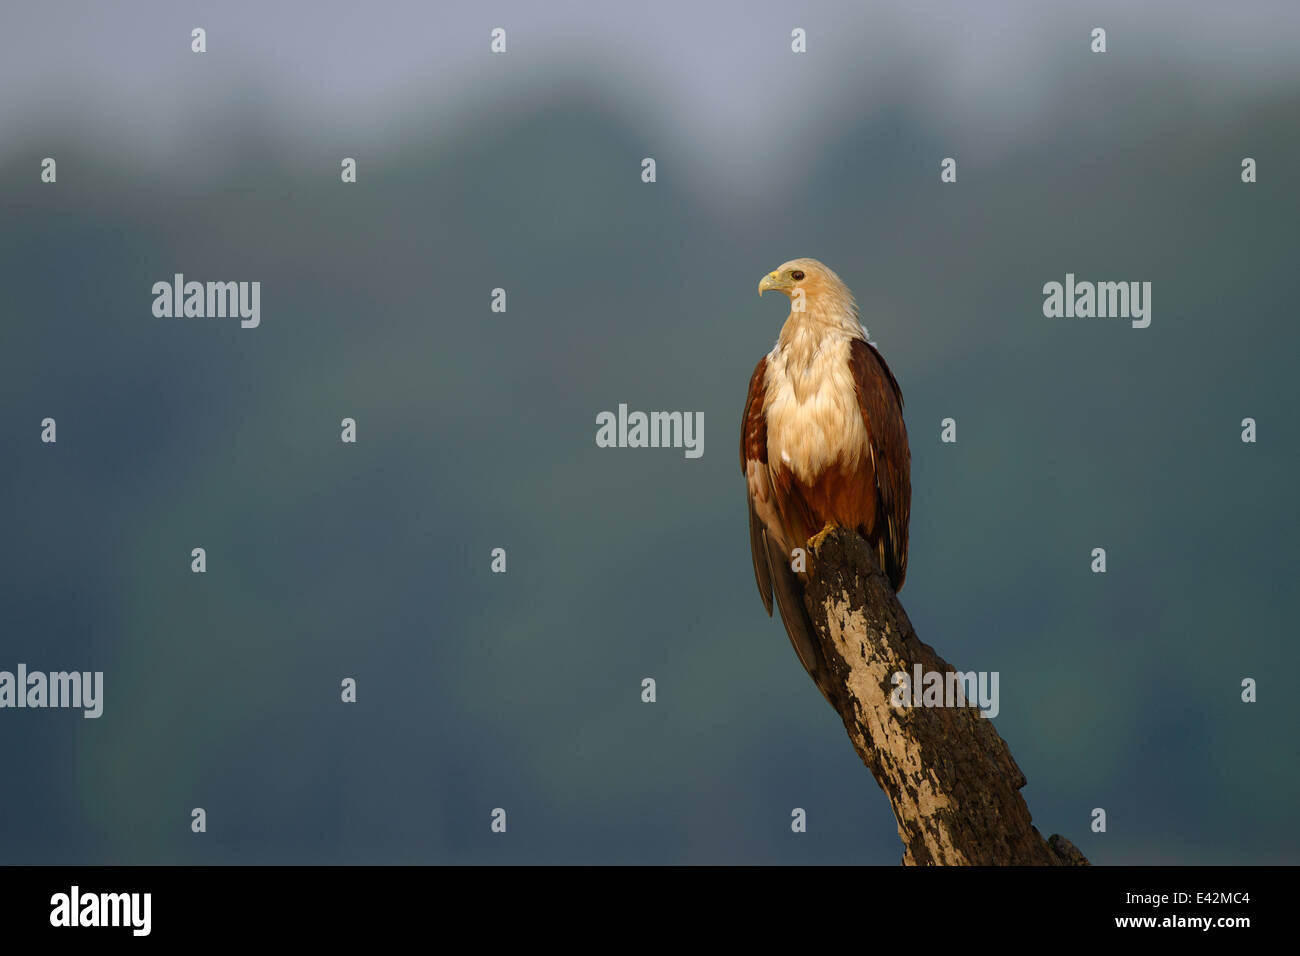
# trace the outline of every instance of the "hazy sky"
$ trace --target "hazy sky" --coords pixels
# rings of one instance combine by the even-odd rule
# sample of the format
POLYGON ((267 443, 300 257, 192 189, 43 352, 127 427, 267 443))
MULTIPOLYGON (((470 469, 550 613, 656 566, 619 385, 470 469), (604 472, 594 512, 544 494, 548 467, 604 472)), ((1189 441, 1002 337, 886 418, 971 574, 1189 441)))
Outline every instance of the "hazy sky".
POLYGON ((1177 82, 1185 95, 1216 100, 1283 86, 1300 70, 1300 4, 1288 0, 1239 3, 1202 2, 807 3, 755 0, 703 3, 503 2, 487 3, 396 0, 297 3, 238 0, 216 4, 168 0, 88 1, 50 4, 6 4, 0 15, 0 107, 0 154, 24 143, 20 133, 35 120, 76 123, 83 135, 115 136, 160 158, 185 147, 182 115, 239 97, 292 119, 295 134, 365 134, 374 153, 396 146, 382 138, 394 113, 418 108, 431 124, 448 123, 486 101, 517 106, 522 89, 537 97, 570 65, 574 81, 590 86, 592 75, 605 78, 618 102, 643 112, 648 128, 687 134, 689 161, 728 166, 750 183, 789 172, 781 165, 802 130, 817 136, 838 117, 816 101, 849 94, 856 106, 899 99, 900 84, 908 84, 925 120, 987 137, 989 154, 1007 148, 1070 81, 1073 71, 1098 69, 1086 52, 1091 27, 1107 27, 1110 64, 1164 70, 1170 60, 1196 67, 1177 82), (498 25, 509 31, 506 57, 489 54, 489 31, 498 25), (191 54, 189 32, 196 25, 208 30, 208 54, 191 54), (808 54, 790 53, 790 30, 797 25, 807 30, 808 54))

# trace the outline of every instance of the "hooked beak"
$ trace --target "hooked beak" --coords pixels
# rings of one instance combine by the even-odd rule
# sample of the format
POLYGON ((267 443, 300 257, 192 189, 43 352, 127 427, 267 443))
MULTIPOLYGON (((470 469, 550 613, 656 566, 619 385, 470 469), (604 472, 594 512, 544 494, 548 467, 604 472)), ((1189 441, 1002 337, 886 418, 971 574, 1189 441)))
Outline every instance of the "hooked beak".
POLYGON ((779 272, 773 271, 762 278, 759 283, 758 288, 758 293, 761 297, 764 292, 771 290, 781 291, 783 292, 788 291, 789 285, 781 280, 779 272))

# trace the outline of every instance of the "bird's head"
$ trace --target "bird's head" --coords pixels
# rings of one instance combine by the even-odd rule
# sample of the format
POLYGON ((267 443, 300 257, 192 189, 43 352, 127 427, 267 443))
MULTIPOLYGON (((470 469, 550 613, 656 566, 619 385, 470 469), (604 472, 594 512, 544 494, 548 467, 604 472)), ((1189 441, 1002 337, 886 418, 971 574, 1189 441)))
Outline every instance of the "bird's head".
POLYGON ((860 329, 857 306, 851 292, 835 272, 816 259, 800 258, 786 262, 762 278, 759 284, 759 296, 769 290, 779 291, 791 299, 792 307, 790 319, 798 324, 828 324, 840 327, 855 335, 860 329))
POLYGON ((792 298, 796 289, 802 290, 805 297, 816 297, 825 292, 848 295, 848 289, 834 272, 818 260, 809 258, 799 258, 788 261, 763 277, 759 282, 758 291, 760 296, 768 290, 778 291, 792 298))

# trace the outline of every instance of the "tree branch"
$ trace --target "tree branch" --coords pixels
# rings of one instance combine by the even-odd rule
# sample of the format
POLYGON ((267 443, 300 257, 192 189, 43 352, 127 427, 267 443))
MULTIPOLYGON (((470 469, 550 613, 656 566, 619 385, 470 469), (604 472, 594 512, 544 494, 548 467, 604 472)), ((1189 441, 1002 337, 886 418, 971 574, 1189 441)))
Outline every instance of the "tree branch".
POLYGON ((830 671, 827 689, 856 750, 890 800, 904 847, 903 865, 1088 865, 1088 861, 1068 840, 1056 834, 1046 842, 1031 823, 1031 815, 1019 791, 1027 782, 1000 736, 975 705, 896 707, 890 700, 897 687, 892 676, 901 671, 912 677, 917 663, 925 673, 956 671, 917 637, 887 578, 879 569, 871 549, 858 534, 835 528, 817 547, 804 598, 830 671))

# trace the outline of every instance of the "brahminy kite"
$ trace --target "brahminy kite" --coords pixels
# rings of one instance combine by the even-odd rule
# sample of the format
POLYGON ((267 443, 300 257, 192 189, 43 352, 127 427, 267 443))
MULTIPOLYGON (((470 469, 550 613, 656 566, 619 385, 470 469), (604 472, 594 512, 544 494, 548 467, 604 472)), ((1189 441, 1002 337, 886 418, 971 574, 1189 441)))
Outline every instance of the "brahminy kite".
POLYGON ((772 350, 759 361, 751 380, 742 423, 740 457, 748 491, 750 540, 755 578, 766 610, 771 615, 774 595, 785 627, 799 659, 828 700, 828 670, 803 600, 808 554, 834 525, 857 532, 874 548, 880 567, 898 592, 905 580, 910 502, 910 455, 898 383, 859 321, 858 308, 850 290, 832 270, 813 258, 788 261, 761 279, 758 293, 776 290, 791 298, 791 311, 772 350))

